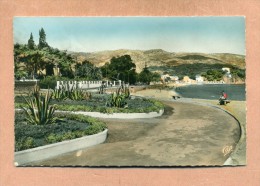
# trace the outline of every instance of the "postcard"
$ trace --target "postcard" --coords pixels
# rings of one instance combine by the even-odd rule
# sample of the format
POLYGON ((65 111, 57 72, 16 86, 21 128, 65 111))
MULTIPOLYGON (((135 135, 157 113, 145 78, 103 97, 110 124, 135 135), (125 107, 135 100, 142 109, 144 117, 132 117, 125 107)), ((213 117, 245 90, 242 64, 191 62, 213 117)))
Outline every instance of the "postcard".
POLYGON ((15 120, 14 126, 15 139, 14 166, 43 166, 124 167, 159 167, 194 166, 229 166, 246 165, 246 98, 245 83, 246 77, 245 48, 245 16, 216 16, 204 17, 197 16, 193 17, 13 17, 13 34, 15 89, 15 120))

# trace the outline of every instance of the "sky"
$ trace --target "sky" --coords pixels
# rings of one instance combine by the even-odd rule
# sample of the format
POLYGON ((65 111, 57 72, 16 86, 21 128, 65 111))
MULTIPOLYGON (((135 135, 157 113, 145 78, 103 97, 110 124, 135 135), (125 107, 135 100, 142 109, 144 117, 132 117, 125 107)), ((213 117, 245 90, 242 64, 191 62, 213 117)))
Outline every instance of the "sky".
POLYGON ((161 49, 170 52, 190 52, 213 53, 231 53, 245 55, 245 18, 240 16, 233 17, 15 17, 13 22, 14 42, 23 44, 27 43, 31 32, 37 45, 39 41, 39 31, 42 27, 45 30, 47 43, 51 46, 58 49, 79 52, 92 52, 108 50, 127 49, 138 50, 161 49))

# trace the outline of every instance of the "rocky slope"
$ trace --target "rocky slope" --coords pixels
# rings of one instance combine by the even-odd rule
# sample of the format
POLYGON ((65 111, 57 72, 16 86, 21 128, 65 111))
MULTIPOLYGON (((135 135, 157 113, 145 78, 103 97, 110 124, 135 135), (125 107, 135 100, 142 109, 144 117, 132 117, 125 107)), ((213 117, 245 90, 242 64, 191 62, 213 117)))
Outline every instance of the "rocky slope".
POLYGON ((201 53, 178 53, 168 52, 160 49, 146 50, 147 51, 139 50, 130 50, 120 49, 122 50, 107 51, 103 51, 90 53, 76 52, 71 52, 72 56, 77 58, 78 62, 79 61, 87 60, 99 67, 104 65, 105 63, 109 62, 112 57, 118 57, 124 55, 130 55, 137 68, 137 72, 140 72, 145 65, 145 63, 148 67, 155 66, 177 66, 185 64, 203 63, 204 64, 222 64, 223 66, 227 65, 231 65, 237 67, 241 69, 245 69, 245 56, 241 55, 232 54, 224 53, 209 54, 201 53))

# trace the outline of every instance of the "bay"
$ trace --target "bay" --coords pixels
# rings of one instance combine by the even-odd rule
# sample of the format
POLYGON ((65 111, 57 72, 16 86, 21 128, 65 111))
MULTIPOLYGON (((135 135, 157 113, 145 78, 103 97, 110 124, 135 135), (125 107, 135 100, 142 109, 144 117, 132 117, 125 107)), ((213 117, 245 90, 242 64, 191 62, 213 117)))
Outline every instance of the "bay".
POLYGON ((203 84, 199 85, 191 85, 179 87, 174 90, 179 93, 182 97, 189 98, 208 99, 219 99, 220 96, 223 90, 224 91, 228 94, 228 99, 230 100, 234 100, 245 101, 246 99, 246 95, 245 84, 203 84))

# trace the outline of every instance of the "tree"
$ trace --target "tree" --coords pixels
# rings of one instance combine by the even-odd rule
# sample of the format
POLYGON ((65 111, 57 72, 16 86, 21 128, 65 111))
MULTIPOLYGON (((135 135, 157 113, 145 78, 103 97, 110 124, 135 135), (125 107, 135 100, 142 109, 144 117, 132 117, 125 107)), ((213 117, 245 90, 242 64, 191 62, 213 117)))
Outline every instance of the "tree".
POLYGON ((36 46, 34 41, 32 33, 31 33, 30 37, 28 41, 28 48, 31 49, 35 49, 36 46))
POLYGON ((53 57, 54 57, 50 52, 50 48, 45 48, 40 50, 36 48, 32 49, 30 49, 28 45, 25 45, 15 44, 14 49, 15 69, 15 75, 16 73, 18 78, 22 75, 27 74, 31 76, 31 78, 35 78, 35 74, 37 74, 43 76, 41 73, 46 67, 48 64, 52 64, 53 62, 52 56, 53 57), (25 73, 19 72, 21 71, 21 70, 27 72, 25 73))
POLYGON ((211 69, 209 70, 205 73, 202 73, 202 76, 206 78, 208 81, 218 81, 222 80, 225 73, 224 71, 220 70, 213 69, 213 70, 211 69))
POLYGON ((98 69, 100 68, 94 66, 93 64, 86 60, 81 63, 83 64, 77 64, 75 67, 75 75, 76 77, 85 78, 88 80, 101 80, 102 78, 102 73, 101 69, 98 69))
POLYGON ((38 70, 42 71, 45 67, 45 64, 43 59, 44 55, 44 53, 38 50, 27 50, 24 54, 22 58, 21 56, 21 60, 26 66, 26 68, 29 75, 30 73, 31 78, 34 79, 36 74, 38 73, 38 70))
POLYGON ((161 76, 160 74, 155 72, 156 73, 151 72, 146 65, 145 66, 138 76, 139 76, 139 81, 145 83, 149 85, 151 81, 157 82, 161 80, 161 76))
POLYGON ((107 80, 109 75, 110 76, 111 73, 112 75, 111 69, 108 67, 110 67, 108 62, 106 63, 104 63, 106 64, 101 67, 102 76, 106 78, 107 80))
POLYGON ((231 71, 232 78, 233 76, 235 79, 242 78, 240 79, 245 79, 245 70, 240 69, 236 68, 232 68, 231 71))
POLYGON ((39 32, 39 41, 38 48, 41 49, 45 47, 49 47, 48 43, 46 41, 46 36, 45 32, 43 28, 41 28, 39 32))
POLYGON ((136 66, 133 62, 130 56, 131 55, 123 55, 123 56, 111 58, 110 63, 111 64, 106 64, 102 67, 102 71, 104 76, 110 79, 126 81, 130 83, 135 83, 136 79, 136 74, 135 70, 136 66))
POLYGON ((21 63, 20 59, 21 55, 24 51, 25 49, 26 51, 27 47, 26 45, 15 44, 14 47, 14 71, 15 79, 19 79, 18 80, 22 78, 23 77, 27 77, 28 75, 28 74, 25 69, 21 67, 21 63))
POLYGON ((152 73, 152 81, 157 82, 159 82, 161 79, 161 75, 160 74, 155 72, 156 73, 152 73))
POLYGON ((71 56, 66 53, 66 51, 62 51, 58 53, 59 58, 58 61, 59 61, 58 65, 60 69, 60 72, 62 76, 70 78, 74 78, 74 74, 72 68, 72 64, 75 63, 75 62, 71 56))
POLYGON ((19 79, 18 80, 22 78, 23 77, 27 77, 28 75, 28 73, 26 67, 21 60, 24 56, 25 51, 29 50, 27 45, 24 45, 16 43, 14 46, 14 71, 15 79, 19 79))
POLYGON ((153 76, 153 73, 149 71, 149 70, 146 65, 140 73, 139 76, 139 81, 145 83, 149 85, 152 80, 153 76))
MULTIPOLYGON (((35 78, 35 74, 42 76, 41 72, 46 68, 46 75, 54 75, 53 68, 57 66, 57 67, 61 68, 60 69, 61 74, 65 77, 73 78, 74 74, 72 69, 72 65, 76 61, 65 51, 60 51, 59 49, 55 49, 49 46, 46 41, 46 36, 45 32, 42 28, 39 32, 40 37, 39 40, 39 44, 37 48, 34 42, 32 33, 30 34, 30 38, 27 45, 15 44, 14 46, 14 50, 15 74, 17 79, 22 77, 27 74, 34 78, 35 78)), ((97 74, 98 72, 96 69, 95 73, 97 74)))

